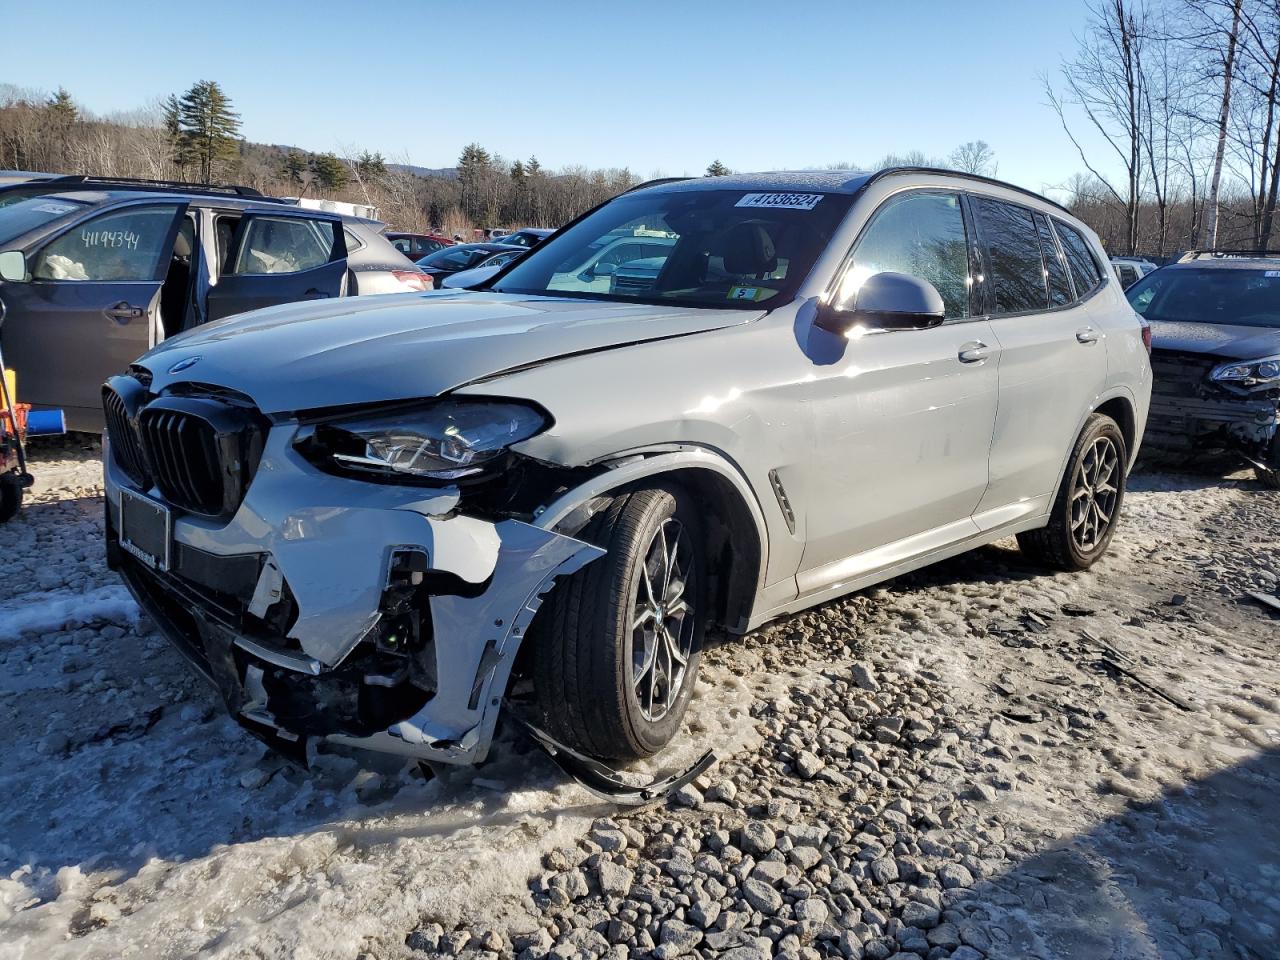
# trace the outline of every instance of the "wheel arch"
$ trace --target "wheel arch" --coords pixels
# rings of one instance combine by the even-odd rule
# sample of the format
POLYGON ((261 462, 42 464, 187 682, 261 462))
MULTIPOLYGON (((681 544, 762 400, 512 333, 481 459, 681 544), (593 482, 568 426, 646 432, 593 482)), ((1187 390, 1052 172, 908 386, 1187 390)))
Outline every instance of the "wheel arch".
POLYGON ((712 622, 734 632, 744 631, 762 587, 768 554, 768 535, 763 514, 753 489, 737 467, 721 455, 707 449, 694 447, 672 450, 632 453, 609 460, 609 469, 561 495, 538 514, 534 525, 558 532, 579 530, 601 505, 628 488, 665 481, 684 489, 705 512, 705 536, 712 594, 712 622))
POLYGON ((1118 387, 1099 395, 1080 417, 1067 449, 1064 453, 1058 472, 1058 479, 1052 491, 1049 502, 1054 502, 1065 479, 1066 472, 1074 446, 1092 415, 1098 412, 1109 416, 1118 423, 1125 441, 1127 458, 1126 473, 1131 469, 1136 458, 1137 422, 1136 408, 1132 394, 1124 387, 1118 387))

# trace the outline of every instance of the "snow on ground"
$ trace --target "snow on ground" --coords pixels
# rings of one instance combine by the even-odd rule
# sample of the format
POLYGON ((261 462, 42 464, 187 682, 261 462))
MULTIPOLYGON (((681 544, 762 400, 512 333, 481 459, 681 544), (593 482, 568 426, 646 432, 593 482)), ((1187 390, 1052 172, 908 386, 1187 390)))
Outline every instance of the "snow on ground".
MULTIPOLYGON (((954 852, 973 868, 980 912, 958 903, 947 909, 982 926, 963 946, 938 947, 936 956, 1049 957, 1265 956, 1280 927, 1280 832, 1273 814, 1280 781, 1280 670, 1275 659, 1276 619, 1240 598, 1245 590, 1277 590, 1279 496, 1238 477, 1138 475, 1112 555, 1083 576, 1047 575, 1024 566, 1004 543, 710 648, 685 737, 646 768, 669 770, 713 746, 724 760, 701 787, 733 782, 737 788, 685 797, 690 806, 626 814, 566 780, 537 750, 507 730, 488 764, 426 780, 412 765, 357 752, 326 752, 309 774, 282 764, 223 715, 216 697, 137 613, 101 560, 101 504, 94 445, 64 440, 35 449, 36 494, 0 535, 7 576, 0 588, 0 717, 8 750, 0 772, 0 958, 214 957, 407 958, 406 935, 430 925, 493 934, 503 953, 523 936, 568 937, 594 918, 584 892, 548 919, 543 864, 601 851, 583 838, 605 816, 657 838, 725 829, 784 797, 821 807, 819 779, 797 778, 795 752, 817 697, 852 703, 844 688, 853 662, 867 662, 947 729, 925 758, 886 738, 872 739, 883 771, 922 762, 924 774, 869 793, 857 811, 903 800, 923 811, 950 789, 957 820, 933 828, 919 849, 954 852), (1186 701, 1186 711, 1102 665, 1108 646, 1150 684, 1186 701), (987 856, 992 841, 957 840, 961 831, 999 836, 1000 865, 984 874, 968 850, 987 856)), ((906 895, 867 888, 863 917, 889 937, 906 895)), ((622 954, 643 949, 645 909, 656 941, 663 919, 637 903, 640 916, 622 954)), ((745 929, 791 949, 781 926, 756 912, 745 929)), ((818 938, 824 949, 854 957, 853 941, 818 938)), ((603 910, 630 916, 631 901, 614 899, 603 910)), ((782 912, 800 909, 790 890, 782 912)))

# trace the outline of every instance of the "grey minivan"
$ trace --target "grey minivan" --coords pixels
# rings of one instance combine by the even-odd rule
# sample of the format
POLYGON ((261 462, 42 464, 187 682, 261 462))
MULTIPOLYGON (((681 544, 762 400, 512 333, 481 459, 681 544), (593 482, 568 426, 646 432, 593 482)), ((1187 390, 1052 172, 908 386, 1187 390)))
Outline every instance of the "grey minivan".
POLYGON ((0 335, 6 363, 18 372, 23 399, 37 406, 63 407, 72 430, 100 430, 103 424, 100 393, 103 380, 124 370, 140 353, 176 334, 206 322, 264 306, 362 293, 429 291, 431 280, 389 245, 376 223, 299 208, 270 198, 246 196, 218 188, 161 189, 57 182, 45 193, 33 193, 40 185, 19 184, 0 193, 0 335))
POLYGON ((1014 534, 1026 555, 1055 569, 1084 570, 1103 556, 1114 533, 1150 401, 1149 341, 1092 232, 1060 206, 1013 186, 953 172, 902 167, 882 171, 760 174, 661 182, 623 194, 584 215, 474 290, 275 307, 167 339, 105 389, 108 559, 161 629, 219 689, 232 715, 255 733, 298 756, 314 738, 457 764, 483 760, 504 702, 551 740, 597 758, 628 759, 657 752, 677 732, 694 687, 705 630, 747 631, 778 617, 1014 534), (643 258, 580 276, 595 252, 631 236, 643 258))

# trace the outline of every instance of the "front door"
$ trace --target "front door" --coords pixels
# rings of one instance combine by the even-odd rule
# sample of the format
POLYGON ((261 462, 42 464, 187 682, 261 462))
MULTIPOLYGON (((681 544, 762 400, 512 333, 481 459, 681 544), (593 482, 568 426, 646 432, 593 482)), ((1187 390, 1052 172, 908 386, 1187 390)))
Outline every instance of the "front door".
POLYGON ((27 255, 29 281, 5 284, 6 314, 3 329, 4 360, 17 371, 20 399, 38 405, 64 408, 70 429, 95 430, 101 426, 101 386, 106 379, 122 372, 161 338, 161 293, 186 203, 143 203, 120 208, 80 221, 27 255))
POLYGON ((810 395, 816 442, 815 460, 805 484, 806 544, 798 579, 802 595, 975 533, 971 518, 988 484, 988 455, 997 402, 999 353, 988 321, 970 309, 970 248, 961 197, 947 191, 918 191, 891 197, 876 213, 855 246, 834 296, 850 300, 867 277, 883 271, 906 273, 930 281, 943 297, 947 320, 931 329, 868 333, 839 345, 839 359, 815 368, 810 395))
POLYGON ((341 220, 283 211, 247 212, 239 221, 223 271, 207 294, 207 317, 211 320, 282 303, 342 296, 346 293, 347 257, 341 220))

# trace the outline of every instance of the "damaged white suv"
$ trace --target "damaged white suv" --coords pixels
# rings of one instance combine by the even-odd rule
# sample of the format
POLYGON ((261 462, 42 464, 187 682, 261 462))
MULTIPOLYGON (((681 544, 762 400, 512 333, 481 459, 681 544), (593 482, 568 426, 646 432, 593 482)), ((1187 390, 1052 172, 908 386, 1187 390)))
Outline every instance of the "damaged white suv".
POLYGON ((532 688, 526 720, 582 754, 620 760, 654 753, 676 734, 695 682, 705 630, 748 631, 765 621, 1015 533, 1027 554, 1063 569, 1087 568, 1108 548, 1147 414, 1151 377, 1143 331, 1092 233, 1059 206, 1008 185, 943 171, 893 169, 872 173, 767 174, 652 183, 583 215, 477 290, 287 305, 243 315, 168 340, 104 386, 109 559, 162 630, 220 690, 232 715, 270 742, 301 757, 315 737, 454 764, 484 759, 507 691, 532 688))

